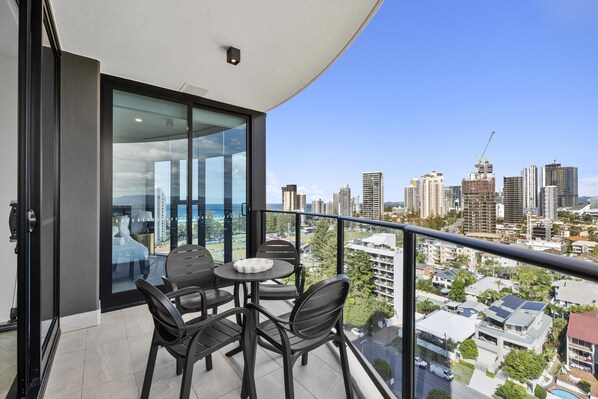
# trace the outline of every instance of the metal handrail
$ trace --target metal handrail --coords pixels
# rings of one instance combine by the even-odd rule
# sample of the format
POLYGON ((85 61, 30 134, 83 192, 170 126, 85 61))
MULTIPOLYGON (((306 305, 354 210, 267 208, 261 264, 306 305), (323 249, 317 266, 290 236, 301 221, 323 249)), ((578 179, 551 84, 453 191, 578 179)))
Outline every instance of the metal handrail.
MULTIPOLYGON (((402 379, 402 386, 401 393, 403 398, 414 398, 415 390, 415 368, 414 364, 415 352, 415 293, 416 234, 476 250, 511 259, 522 263, 536 266, 560 273, 571 275, 598 283, 598 268, 594 262, 581 261, 567 257, 545 253, 518 247, 466 237, 411 225, 336 215, 321 214, 293 211, 267 210, 254 210, 260 215, 262 222, 262 241, 265 237, 265 217, 266 213, 288 214, 295 215, 295 234, 298 246, 300 241, 301 216, 332 219, 337 221, 337 273, 344 273, 344 228, 347 223, 355 223, 403 231, 403 290, 406 294, 403 299, 402 379)), ((379 379, 372 366, 360 359, 366 372, 385 398, 390 398, 387 387, 381 387, 379 379)), ((358 352, 350 341, 346 341, 354 352, 358 352)))

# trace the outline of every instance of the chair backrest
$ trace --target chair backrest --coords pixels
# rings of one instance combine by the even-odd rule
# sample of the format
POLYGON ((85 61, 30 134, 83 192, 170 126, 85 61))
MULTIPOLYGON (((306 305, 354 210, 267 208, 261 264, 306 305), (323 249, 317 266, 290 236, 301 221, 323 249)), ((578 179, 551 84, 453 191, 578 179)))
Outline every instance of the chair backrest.
POLYGON ((186 333, 184 320, 172 302, 158 289, 143 279, 139 279, 134 282, 137 288, 143 296, 147 304, 153 319, 157 333, 165 342, 175 344, 179 342, 184 337, 186 333))
POLYGON ((341 315, 350 287, 350 280, 346 275, 342 274, 321 281, 312 286, 303 294, 298 298, 294 306, 289 319, 291 323, 291 331, 297 336, 304 339, 314 339, 322 336, 328 334, 335 325, 341 315))
POLYGON ((179 289, 191 286, 198 286, 202 288, 213 288, 214 284, 214 261, 209 251, 201 245, 184 245, 176 248, 171 251, 166 260, 165 272, 168 279, 174 281, 179 289))
POLYGON ((256 257, 263 258, 286 261, 296 267, 299 265, 299 257, 294 245, 287 241, 283 240, 270 240, 261 244, 256 253, 256 257))

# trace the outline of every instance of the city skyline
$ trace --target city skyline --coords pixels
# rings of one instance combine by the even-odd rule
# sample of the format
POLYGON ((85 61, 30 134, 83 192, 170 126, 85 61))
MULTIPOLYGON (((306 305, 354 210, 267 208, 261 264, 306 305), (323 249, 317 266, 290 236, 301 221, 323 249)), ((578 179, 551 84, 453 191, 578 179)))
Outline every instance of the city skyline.
POLYGON ((267 179, 269 203, 278 202, 280 186, 290 182, 297 183, 309 202, 318 196, 324 199, 345 183, 359 191, 362 171, 379 170, 385 174, 386 201, 403 201, 403 191, 410 179, 436 169, 444 173, 446 186, 456 186, 472 171, 492 131, 497 131, 485 156, 495 167, 498 189, 502 188, 502 176, 517 176, 531 165, 543 166, 554 162, 579 167, 579 196, 598 196, 598 163, 594 162, 593 146, 589 145, 598 124, 596 87, 598 80, 595 70, 598 60, 593 37, 598 37, 598 5, 588 2, 560 5, 554 2, 504 2, 497 4, 466 1, 457 3, 386 2, 361 35, 332 67, 302 93, 268 113, 267 179), (293 153, 285 152, 289 137, 296 137, 293 153))

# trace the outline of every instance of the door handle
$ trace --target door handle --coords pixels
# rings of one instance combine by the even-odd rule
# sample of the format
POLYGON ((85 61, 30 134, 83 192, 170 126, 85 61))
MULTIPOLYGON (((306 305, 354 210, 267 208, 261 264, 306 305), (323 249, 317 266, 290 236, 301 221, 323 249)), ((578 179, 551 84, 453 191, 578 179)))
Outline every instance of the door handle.
POLYGON ((245 202, 241 204, 241 215, 243 216, 247 216, 246 213, 246 211, 247 203, 245 202))

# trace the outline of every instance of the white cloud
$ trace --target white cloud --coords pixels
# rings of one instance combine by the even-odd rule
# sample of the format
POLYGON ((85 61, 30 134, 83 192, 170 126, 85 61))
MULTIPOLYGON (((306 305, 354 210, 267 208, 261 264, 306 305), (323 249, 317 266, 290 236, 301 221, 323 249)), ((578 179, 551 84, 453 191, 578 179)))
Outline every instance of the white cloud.
POLYGON ((279 181, 276 173, 272 170, 266 170, 266 193, 267 203, 280 203, 282 195, 281 192, 281 185, 279 181))
POLYGON ((299 186, 298 188, 298 192, 305 193, 306 195, 307 201, 310 202, 321 198, 321 199, 325 200, 327 199, 323 198, 324 190, 320 188, 317 184, 311 184, 313 185, 305 186, 299 186))
POLYGON ((579 179, 579 189, 578 191, 580 196, 598 196, 598 176, 594 177, 587 177, 579 179))

